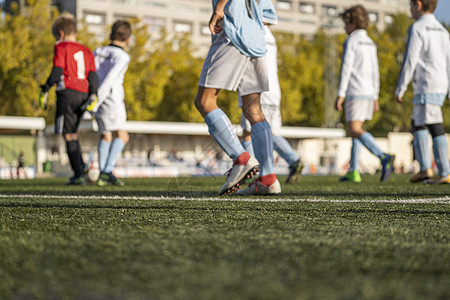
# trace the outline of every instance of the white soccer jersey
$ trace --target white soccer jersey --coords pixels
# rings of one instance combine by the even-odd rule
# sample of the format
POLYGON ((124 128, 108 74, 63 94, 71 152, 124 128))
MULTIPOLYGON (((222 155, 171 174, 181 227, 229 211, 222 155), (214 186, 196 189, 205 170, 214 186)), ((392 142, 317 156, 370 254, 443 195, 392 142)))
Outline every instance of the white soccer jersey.
MULTIPOLYGON (((266 56, 266 60, 268 77, 269 87, 269 91, 263 92, 261 94, 260 103, 261 105, 276 106, 280 106, 281 95, 281 91, 279 83, 278 75, 277 46, 275 38, 270 30, 269 26, 265 25, 265 36, 267 51, 266 56)), ((238 97, 239 103, 239 107, 242 107, 242 100, 241 96, 238 97)))
POLYGON ((341 67, 340 80, 338 90, 338 97, 344 97, 348 100, 353 99, 368 99, 373 100, 378 99, 380 86, 378 61, 377 56, 377 49, 375 44, 364 29, 357 29, 350 34, 346 39, 343 46, 343 50, 341 67))
MULTIPOLYGON (((450 67, 450 46, 449 33, 437 20, 433 14, 425 14, 419 18, 416 22, 411 25, 408 31, 408 40, 405 54, 402 66, 397 83, 396 95, 402 97, 406 91, 409 83, 413 78, 414 95, 443 95, 443 100, 449 89, 450 67)), ((432 96, 429 100, 433 100, 432 96)))
POLYGON ((113 45, 109 45, 104 47, 96 49, 94 52, 96 69, 100 84, 98 91, 98 96, 99 102, 98 107, 105 105, 113 107, 117 105, 122 105, 125 96, 123 86, 124 76, 131 58, 121 47, 113 45))

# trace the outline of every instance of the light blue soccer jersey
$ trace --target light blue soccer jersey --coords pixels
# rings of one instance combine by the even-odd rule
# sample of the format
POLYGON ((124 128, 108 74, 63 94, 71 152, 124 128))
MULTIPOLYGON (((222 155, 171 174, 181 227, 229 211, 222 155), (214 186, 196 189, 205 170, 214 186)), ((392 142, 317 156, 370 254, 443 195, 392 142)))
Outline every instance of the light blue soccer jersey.
MULTIPOLYGON (((261 0, 257 4, 256 0, 229 0, 225 7, 224 12, 223 29, 226 36, 237 49, 243 54, 250 57, 261 57, 266 55, 266 45, 264 37, 264 28, 262 18, 261 0)), ((213 0, 213 10, 219 0, 213 0)))

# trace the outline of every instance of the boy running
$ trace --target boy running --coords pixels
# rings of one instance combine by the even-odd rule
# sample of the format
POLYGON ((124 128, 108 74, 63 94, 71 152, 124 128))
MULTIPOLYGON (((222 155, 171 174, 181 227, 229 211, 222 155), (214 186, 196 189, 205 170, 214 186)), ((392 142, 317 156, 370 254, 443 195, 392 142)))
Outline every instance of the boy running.
POLYGON ((85 179, 83 175, 84 164, 82 158, 80 145, 78 140, 77 129, 82 116, 85 110, 91 111, 96 106, 97 98, 98 78, 95 71, 94 57, 91 51, 86 47, 76 42, 76 25, 73 16, 68 14, 64 14, 56 18, 52 26, 52 33, 56 40, 54 51, 54 63, 52 71, 46 83, 41 86, 41 91, 39 97, 39 103, 42 109, 46 109, 46 102, 48 90, 56 84, 57 103, 55 125, 55 133, 58 134, 62 133, 66 143, 67 152, 72 169, 74 173, 67 184, 74 185, 81 185, 85 184, 85 179))
POLYGON ((116 185, 124 186, 124 182, 115 177, 112 172, 118 157, 129 140, 128 132, 125 130, 126 120, 126 110, 124 100, 124 90, 123 86, 124 76, 130 61, 130 56, 122 49, 128 44, 131 33, 131 26, 128 21, 120 20, 113 24, 110 36, 111 43, 107 46, 94 50, 96 68, 100 83, 98 94, 99 101, 95 115, 101 137, 98 146, 98 157, 100 173, 99 177, 97 181, 97 185, 104 186, 110 183, 116 185), (113 140, 113 132, 116 136, 113 140))
MULTIPOLYGON (((274 6, 270 0, 263 0, 261 4, 263 12, 263 18, 267 51, 266 57, 268 74, 269 87, 269 91, 261 93, 261 109, 272 130, 273 138, 274 148, 279 154, 289 165, 289 173, 285 183, 295 183, 303 168, 303 164, 301 163, 299 158, 286 139, 278 134, 282 126, 280 106, 281 96, 281 91, 278 76, 277 47, 276 40, 268 26, 276 24, 278 20, 274 6)), ((253 155, 253 150, 251 136, 251 124, 245 117, 244 113, 241 114, 241 126, 243 129, 242 144, 245 150, 251 155, 253 155)), ((242 107, 242 98, 239 96, 239 107, 242 107)))
POLYGON ((373 136, 362 128, 365 120, 371 120, 374 112, 379 110, 378 96, 379 92, 379 72, 376 45, 368 35, 366 29, 369 23, 369 18, 367 12, 364 7, 360 5, 356 5, 346 10, 340 15, 345 24, 345 29, 348 35, 343 45, 343 50, 341 66, 340 81, 338 89, 338 95, 335 104, 335 109, 339 111, 343 109, 342 105, 345 98, 345 117, 349 134, 352 138, 352 143, 350 164, 350 168, 347 174, 339 179, 342 181, 361 182, 362 180, 358 170, 359 160, 363 145, 373 154, 379 158, 381 163, 381 181, 387 180, 393 170, 395 156, 383 152, 377 145, 373 136))
POLYGON ((448 150, 448 146, 443 125, 443 116, 441 108, 449 91, 450 69, 450 50, 449 33, 436 19, 433 13, 437 5, 438 0, 411 0, 410 5, 411 16, 417 21, 411 25, 408 31, 408 39, 403 62, 397 82, 396 97, 397 101, 402 103, 404 94, 410 81, 413 79, 414 94, 411 121, 414 136, 413 145, 417 159, 420 165, 420 171, 410 178, 410 182, 419 182, 423 181, 436 184, 450 183, 448 150), (432 134, 434 156, 439 173, 434 179, 431 167, 431 157, 428 140, 428 132, 432 134))
POLYGON ((242 195, 266 194, 277 194, 281 192, 280 184, 273 170, 273 144, 271 128, 265 119, 260 107, 260 92, 268 90, 268 84, 265 58, 266 48, 260 1, 252 0, 241 1, 231 0, 212 0, 213 12, 209 24, 212 35, 212 44, 203 66, 200 76, 198 90, 195 102, 196 107, 204 118, 210 133, 219 145, 234 161, 233 167, 229 172, 225 183, 219 191, 219 195, 233 194, 245 180, 254 176, 260 166, 260 177, 251 183, 249 187, 238 193, 242 195), (230 120, 217 105, 217 95, 221 89, 237 91, 242 95, 243 111, 252 126, 252 141, 256 159, 251 156, 244 149, 232 128, 230 120))

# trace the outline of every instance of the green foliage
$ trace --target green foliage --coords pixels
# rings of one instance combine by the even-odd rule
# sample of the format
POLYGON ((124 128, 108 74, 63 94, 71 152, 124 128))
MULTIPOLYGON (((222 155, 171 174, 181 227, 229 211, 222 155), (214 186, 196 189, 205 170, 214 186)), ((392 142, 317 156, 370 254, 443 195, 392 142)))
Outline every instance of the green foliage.
MULTIPOLYGON (((43 83, 47 77, 51 69, 48 58, 52 56, 53 46, 55 42, 51 34, 50 27, 52 20, 52 11, 48 5, 49 0, 41 1, 30 1, 30 5, 24 13, 13 16, 6 14, 0 22, 0 62, 0 100, 2 104, 0 107, 0 115, 13 115, 36 116, 42 114, 37 103, 38 95, 40 90, 39 85, 43 83)), ((54 96, 49 97, 49 105, 53 104, 55 100, 54 96)))
MULTIPOLYGON (((132 41, 126 49, 132 58, 124 81, 128 119, 133 120, 145 120, 202 122, 202 118, 194 106, 194 100, 197 90, 198 79, 203 62, 203 57, 197 57, 198 50, 191 44, 189 35, 180 36, 170 35, 163 30, 157 34, 150 34, 147 27, 134 18, 132 41)), ((49 8, 49 0, 41 1, 31 0, 22 13, 13 16, 6 14, 0 23, 0 62, 0 100, 4 104, 0 108, 0 115, 45 116, 47 123, 53 123, 55 96, 54 92, 50 92, 48 111, 43 112, 37 106, 36 100, 40 84, 44 83, 51 71, 54 41, 50 29, 57 12, 49 8)), ((298 126, 334 126, 336 113, 331 113, 334 99, 330 97, 337 87, 342 43, 346 36, 344 34, 332 35, 323 31, 310 38, 282 32, 276 32, 276 25, 273 30, 278 43, 279 76, 282 93, 281 109, 284 124, 298 126)), ((397 77, 405 49, 407 28, 413 21, 405 15, 395 15, 393 23, 382 32, 373 27, 367 30, 378 46, 378 51, 381 80, 380 102, 381 112, 375 113, 372 121, 366 123, 366 128, 379 135, 383 135, 392 130, 409 131, 409 121, 412 108, 412 86, 405 95, 403 104, 397 104, 394 95, 397 77)), ((217 103, 227 114, 233 123, 239 123, 240 111, 237 107, 237 96, 235 92, 221 91, 217 103)), ((78 40, 92 50, 110 41, 106 40, 100 43, 82 20, 78 27, 78 40)), ((450 114, 450 102, 446 101, 443 108, 444 117, 450 114)), ((446 129, 450 130, 450 118, 444 118, 446 129)), ((109 27, 104 36, 109 37, 109 27)), ((344 121, 342 113, 339 120, 344 121)))

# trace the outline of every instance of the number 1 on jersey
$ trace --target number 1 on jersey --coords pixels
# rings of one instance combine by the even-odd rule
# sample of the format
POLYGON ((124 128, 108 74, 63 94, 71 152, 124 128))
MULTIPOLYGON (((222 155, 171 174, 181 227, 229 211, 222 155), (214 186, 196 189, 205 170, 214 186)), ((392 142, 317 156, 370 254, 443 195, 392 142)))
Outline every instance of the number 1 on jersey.
POLYGON ((85 72, 85 62, 84 55, 83 51, 79 51, 74 54, 74 58, 77 64, 77 75, 78 79, 86 79, 85 72))

